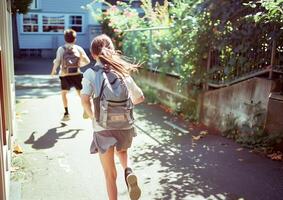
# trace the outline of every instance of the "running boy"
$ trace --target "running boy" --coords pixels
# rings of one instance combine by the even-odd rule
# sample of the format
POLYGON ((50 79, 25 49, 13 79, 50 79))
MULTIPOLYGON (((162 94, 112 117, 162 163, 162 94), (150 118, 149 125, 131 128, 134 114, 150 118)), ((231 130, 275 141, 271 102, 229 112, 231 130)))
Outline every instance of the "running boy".
POLYGON ((64 30, 65 45, 61 46, 57 49, 56 57, 53 62, 53 66, 51 74, 52 76, 57 74, 57 69, 60 65, 59 77, 61 82, 61 93, 64 109, 64 113, 62 121, 66 121, 70 119, 68 108, 68 103, 67 94, 71 87, 75 87, 79 96, 80 96, 80 91, 82 88, 81 80, 82 82, 82 74, 79 68, 84 66, 90 63, 90 61, 83 48, 75 44, 76 42, 76 31, 70 29, 64 30))

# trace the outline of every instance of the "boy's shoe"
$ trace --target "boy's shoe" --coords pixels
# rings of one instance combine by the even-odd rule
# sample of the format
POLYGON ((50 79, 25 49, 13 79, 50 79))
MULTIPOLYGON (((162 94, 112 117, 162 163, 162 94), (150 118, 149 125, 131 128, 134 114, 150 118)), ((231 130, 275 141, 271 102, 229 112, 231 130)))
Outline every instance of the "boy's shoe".
POLYGON ((126 168, 125 171, 125 178, 129 193, 130 199, 133 200, 137 200, 139 199, 141 195, 141 191, 138 185, 137 180, 137 176, 132 172, 131 168, 126 168))
POLYGON ((62 117, 61 121, 66 121, 70 120, 70 115, 68 114, 64 114, 63 119, 62 117))

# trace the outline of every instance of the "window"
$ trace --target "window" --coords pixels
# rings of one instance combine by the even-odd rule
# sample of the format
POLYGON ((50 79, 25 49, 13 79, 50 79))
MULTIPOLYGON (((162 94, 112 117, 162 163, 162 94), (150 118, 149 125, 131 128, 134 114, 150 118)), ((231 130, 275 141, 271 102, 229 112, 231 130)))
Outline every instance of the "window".
POLYGON ((70 16, 69 27, 76 31, 77 32, 82 32, 82 16, 70 16))
POLYGON ((47 15, 43 15, 42 18, 43 32, 63 32, 65 28, 65 19, 64 15, 56 16, 52 15, 52 16, 47 15))
POLYGON ((36 14, 27 14, 23 16, 23 32, 38 32, 38 15, 36 14))
POLYGON ((21 15, 22 27, 22 32, 25 33, 38 33, 43 34, 41 33, 52 34, 61 34, 67 28, 71 28, 75 30, 75 31, 79 33, 83 33, 84 29, 83 25, 84 19, 83 15, 75 14, 71 14, 39 13, 29 13, 25 15, 21 15))

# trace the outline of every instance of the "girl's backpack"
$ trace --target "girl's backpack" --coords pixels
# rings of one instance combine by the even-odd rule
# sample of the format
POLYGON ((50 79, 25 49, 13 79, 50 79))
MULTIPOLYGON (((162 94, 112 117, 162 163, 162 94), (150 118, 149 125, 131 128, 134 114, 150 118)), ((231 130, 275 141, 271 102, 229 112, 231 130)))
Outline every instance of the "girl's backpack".
POLYGON ((120 77, 116 74, 114 70, 106 70, 103 66, 99 65, 95 65, 92 69, 94 70, 95 76, 95 91, 99 92, 94 99, 94 104, 95 118, 99 125, 104 128, 110 130, 117 130, 130 129, 132 126, 134 121, 133 114, 133 104, 129 96, 129 92, 127 87, 122 77, 120 77))

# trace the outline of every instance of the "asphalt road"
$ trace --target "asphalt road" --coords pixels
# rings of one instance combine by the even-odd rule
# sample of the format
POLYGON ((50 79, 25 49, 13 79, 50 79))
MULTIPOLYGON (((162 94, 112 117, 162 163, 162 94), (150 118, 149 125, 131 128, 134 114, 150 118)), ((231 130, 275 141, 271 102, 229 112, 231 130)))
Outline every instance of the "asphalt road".
MULTIPOLYGON (((204 127, 200 128, 179 119, 165 112, 157 105, 142 104, 136 107, 136 127, 139 135, 134 139, 130 154, 133 168, 139 178, 139 182, 142 189, 142 200, 191 200, 214 199, 221 200, 228 199, 234 200, 238 199, 255 200, 281 200, 283 195, 283 163, 271 160, 245 149, 231 141, 220 136, 213 132, 208 131, 208 135, 197 141, 192 142, 192 135, 199 135, 201 131, 207 131, 204 127)), ((74 90, 69 94, 71 121, 63 123, 59 120, 63 115, 58 78, 51 79, 48 75, 27 75, 35 73, 44 74, 46 73, 30 71, 24 67, 15 69, 16 75, 16 121, 17 125, 16 142, 22 146, 25 153, 13 156, 13 165, 19 168, 12 173, 12 191, 17 191, 10 200, 106 200, 107 196, 103 174, 98 155, 90 155, 89 149, 92 138, 92 132, 90 121, 82 119, 82 110, 79 99, 74 90)), ((127 190, 123 179, 123 173, 117 159, 119 200, 128 200, 127 190)))

